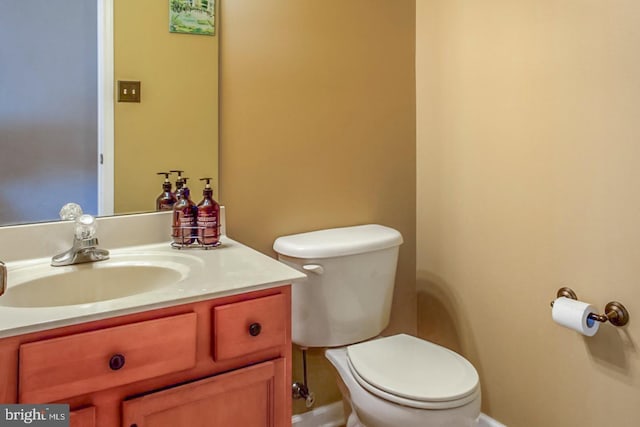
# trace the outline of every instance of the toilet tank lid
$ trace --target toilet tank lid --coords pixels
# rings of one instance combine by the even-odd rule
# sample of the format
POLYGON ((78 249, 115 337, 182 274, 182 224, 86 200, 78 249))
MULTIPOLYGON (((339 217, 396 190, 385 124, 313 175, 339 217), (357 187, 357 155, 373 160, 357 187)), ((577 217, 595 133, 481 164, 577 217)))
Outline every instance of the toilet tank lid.
POLYGON ((309 259, 327 258, 371 252, 397 246, 403 243, 402 235, 396 229, 376 224, 367 224, 347 227, 328 229, 280 237, 275 240, 273 248, 279 254, 296 258, 309 259))

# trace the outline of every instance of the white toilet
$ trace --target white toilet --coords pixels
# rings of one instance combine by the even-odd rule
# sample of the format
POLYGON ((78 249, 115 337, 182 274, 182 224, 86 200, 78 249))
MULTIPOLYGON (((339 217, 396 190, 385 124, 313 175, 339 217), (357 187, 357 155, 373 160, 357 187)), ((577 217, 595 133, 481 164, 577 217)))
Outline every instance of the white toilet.
POLYGON ((292 289, 292 338, 294 343, 304 347, 333 347, 326 351, 326 356, 339 373, 338 384, 351 409, 347 426, 384 427, 460 427, 475 426, 480 412, 480 386, 477 371, 466 359, 452 351, 424 340, 403 334, 382 338, 378 337, 389 321, 399 246, 404 242, 399 231, 380 225, 364 225, 324 230, 281 237, 274 242, 274 248, 282 262, 307 273, 309 280, 294 285, 292 289))

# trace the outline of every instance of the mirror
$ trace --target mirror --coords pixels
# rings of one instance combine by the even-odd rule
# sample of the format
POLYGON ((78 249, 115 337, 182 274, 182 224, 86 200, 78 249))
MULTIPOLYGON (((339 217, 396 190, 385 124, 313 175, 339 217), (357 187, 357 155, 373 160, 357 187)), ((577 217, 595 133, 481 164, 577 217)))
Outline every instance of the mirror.
MULTIPOLYGON (((34 0, 29 2, 1 2, 0 7, 0 37, 13 42, 0 45, 0 57, 9 58, 21 67, 11 76, 3 64, 0 74, 0 225, 56 220, 60 206, 71 201, 79 202, 91 214, 119 214, 154 211, 156 197, 161 193, 164 177, 155 173, 172 169, 184 169, 195 203, 199 200, 203 184, 197 179, 211 176, 216 198, 218 185, 218 36, 169 33, 169 0, 70 0, 63 2, 34 0), (98 113, 77 103, 68 87, 88 86, 89 101, 105 107, 107 123, 111 120, 113 126, 101 131, 98 113), (110 58, 98 52, 102 30, 95 22, 107 22, 112 15, 112 58, 102 67, 95 57, 110 58), (140 103, 117 101, 117 81, 141 81, 140 103), (98 148, 98 136, 113 134, 112 145, 98 148), (103 100, 94 95, 105 81, 108 89, 103 100), (31 87, 36 95, 20 96, 20 87, 31 87), (98 180, 104 176, 108 179, 103 191, 98 193, 98 180), (112 70, 111 78, 101 80, 100 70, 112 70), (97 207, 110 191, 112 196, 103 209, 97 207), (83 60, 86 65, 64 70, 64 64, 80 64, 83 60), (91 23, 83 30, 77 25, 83 22, 91 23), (76 114, 65 111, 70 106, 76 107, 76 114), (62 77, 50 77, 62 69, 62 77), (74 137, 80 145, 68 145, 74 137), (67 164, 74 154, 80 159, 67 164), (87 200, 88 209, 80 200, 87 200), (112 165, 105 175, 106 165, 112 165), (46 106, 50 111, 42 114, 46 106)), ((195 13, 202 13, 202 8, 211 8, 212 0, 181 0, 195 13)))

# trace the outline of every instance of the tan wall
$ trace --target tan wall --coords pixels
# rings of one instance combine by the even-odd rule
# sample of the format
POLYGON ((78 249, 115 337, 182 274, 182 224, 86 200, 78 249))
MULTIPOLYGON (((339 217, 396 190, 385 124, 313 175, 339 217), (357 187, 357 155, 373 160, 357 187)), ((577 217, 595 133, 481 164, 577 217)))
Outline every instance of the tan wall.
MULTIPOLYGON (((405 242, 401 249, 392 319, 390 330, 415 331, 415 143, 414 0, 393 1, 363 0, 314 2, 294 0, 257 1, 234 0, 222 3, 221 52, 221 201, 227 207, 228 235, 273 256, 272 243, 277 236, 317 229, 365 223, 381 223, 397 228, 404 236, 405 242)), ((339 395, 320 352, 313 351, 309 382, 320 404, 337 400, 339 395)), ((301 380, 299 361, 295 359, 296 379, 301 380)), ((297 404, 296 412, 304 407, 297 404)))
POLYGON ((218 184, 218 37, 169 33, 168 2, 155 0, 115 0, 114 5, 114 68, 115 80, 141 80, 142 103, 115 103, 115 209, 117 213, 155 210, 155 198, 162 192, 162 179, 155 172, 184 168, 196 204, 201 198, 203 183, 197 180, 202 177, 213 177, 212 185, 217 193, 218 184))
POLYGON ((635 320, 640 314, 639 262, 640 258, 640 120, 640 32, 638 26, 640 3, 633 1, 489 1, 435 0, 417 2, 417 90, 418 168, 417 253, 420 335, 454 347, 470 358, 482 374, 484 410, 510 427, 637 426, 640 421, 640 331, 635 320), (623 330, 604 324, 596 337, 587 338, 552 323, 549 303, 561 285, 572 286, 580 298, 601 308, 612 299, 622 301, 631 312, 632 322, 623 330))

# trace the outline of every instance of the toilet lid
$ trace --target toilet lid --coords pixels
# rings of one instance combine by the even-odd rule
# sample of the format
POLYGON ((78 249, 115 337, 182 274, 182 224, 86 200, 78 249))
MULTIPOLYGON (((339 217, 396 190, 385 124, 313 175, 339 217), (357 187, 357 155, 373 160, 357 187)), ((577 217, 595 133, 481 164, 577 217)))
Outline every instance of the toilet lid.
POLYGON ((356 377, 359 377, 371 386, 366 388, 385 398, 396 396, 400 398, 399 402, 411 406, 416 406, 404 401, 409 401, 442 403, 456 401, 454 405, 443 405, 448 407, 459 406, 475 398, 479 390, 479 377, 473 365, 457 353, 440 346, 409 335, 401 334, 393 336, 365 342, 347 347, 348 362, 356 377), (377 393, 372 388, 382 391, 377 393))

